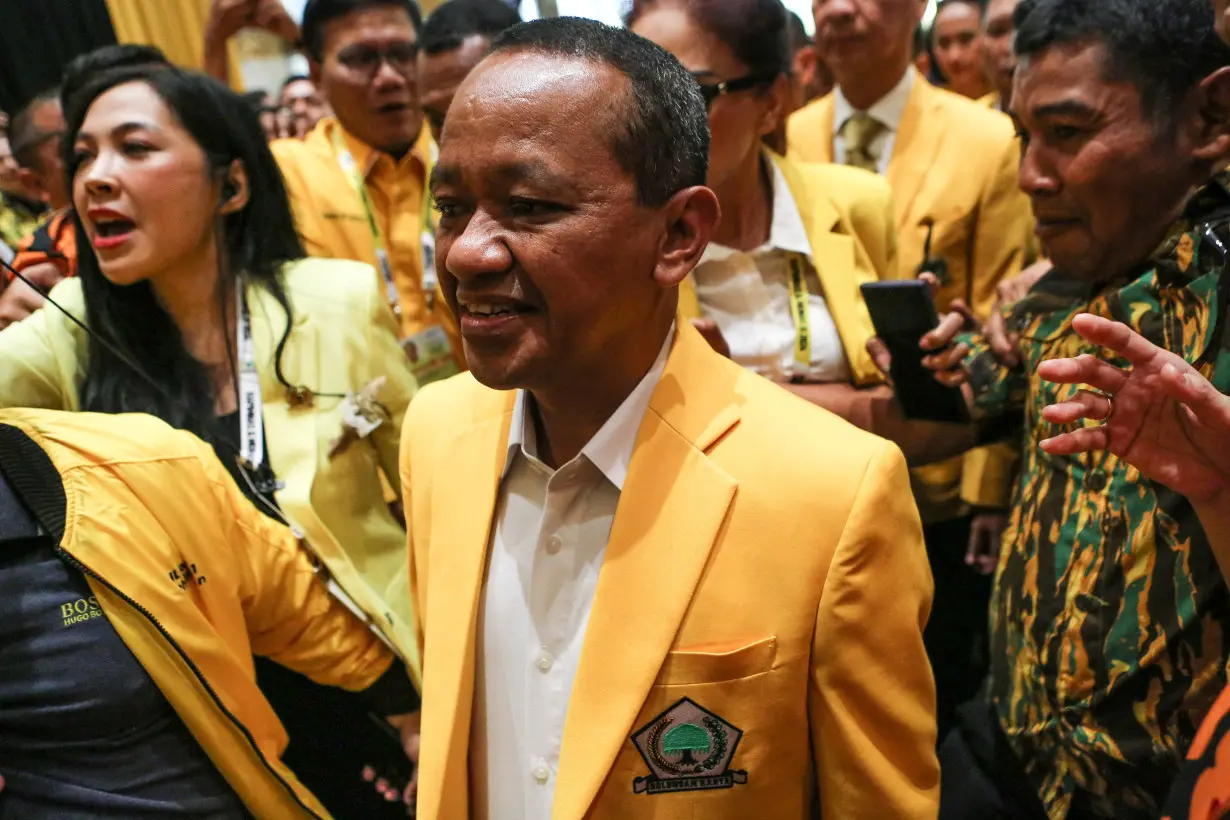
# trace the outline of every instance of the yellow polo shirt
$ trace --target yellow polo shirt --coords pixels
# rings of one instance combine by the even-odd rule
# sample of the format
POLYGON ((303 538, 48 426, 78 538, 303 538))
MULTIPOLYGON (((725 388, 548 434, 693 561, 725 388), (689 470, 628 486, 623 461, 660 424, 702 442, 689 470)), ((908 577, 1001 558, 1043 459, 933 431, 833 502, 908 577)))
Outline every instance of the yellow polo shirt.
MULTIPOLYGON (((429 308, 423 289, 423 256, 422 237, 429 214, 426 187, 433 146, 429 132, 425 127, 413 150, 399 161, 365 144, 343 131, 343 140, 364 175, 374 214, 388 251, 401 313, 401 335, 407 338, 433 325, 442 324, 429 308)), ((342 126, 333 118, 325 118, 304 140, 286 139, 273 142, 271 146, 283 174, 302 241, 308 256, 357 260, 379 268, 375 244, 360 197, 334 151, 334 132, 342 126)))

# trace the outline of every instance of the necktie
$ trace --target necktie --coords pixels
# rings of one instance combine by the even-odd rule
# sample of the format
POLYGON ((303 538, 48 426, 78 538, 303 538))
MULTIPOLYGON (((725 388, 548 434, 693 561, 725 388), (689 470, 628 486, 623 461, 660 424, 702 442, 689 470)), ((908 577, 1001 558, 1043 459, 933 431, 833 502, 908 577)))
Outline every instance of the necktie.
POLYGON ((845 164, 873 172, 878 172, 878 151, 873 149, 873 144, 886 130, 885 126, 866 112, 856 112, 842 126, 841 133, 846 149, 845 164))

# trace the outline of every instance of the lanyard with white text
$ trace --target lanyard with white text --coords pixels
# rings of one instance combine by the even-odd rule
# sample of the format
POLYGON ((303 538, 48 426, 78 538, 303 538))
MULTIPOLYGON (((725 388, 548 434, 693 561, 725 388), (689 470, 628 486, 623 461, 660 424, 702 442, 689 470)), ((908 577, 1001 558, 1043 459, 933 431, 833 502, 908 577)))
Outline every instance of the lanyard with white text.
POLYGON ((244 291, 242 285, 236 286, 237 311, 237 351, 240 363, 239 381, 240 455, 246 468, 255 475, 259 473, 265 459, 261 386, 255 360, 255 347, 252 334, 250 317, 244 291))
POLYGON ((804 271, 803 258, 800 254, 792 253, 789 258, 789 282, 791 314, 796 330, 794 357, 796 363, 804 372, 810 367, 812 355, 811 348, 809 309, 809 294, 804 271))
POLYGON ((365 216, 372 236, 379 268, 386 290, 386 297, 395 314, 400 318, 401 310, 398 292, 394 281, 390 258, 384 238, 379 226, 362 173, 350 150, 345 146, 340 128, 334 128, 332 133, 334 151, 343 170, 359 198, 365 212, 365 216))

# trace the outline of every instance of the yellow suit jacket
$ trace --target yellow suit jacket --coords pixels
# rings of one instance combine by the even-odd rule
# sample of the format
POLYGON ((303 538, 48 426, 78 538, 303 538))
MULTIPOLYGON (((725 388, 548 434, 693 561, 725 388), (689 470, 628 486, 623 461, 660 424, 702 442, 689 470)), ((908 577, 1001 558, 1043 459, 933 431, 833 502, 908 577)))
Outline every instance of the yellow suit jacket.
MULTIPOLYGON (((693 820, 807 820, 817 784, 823 818, 935 818, 938 798, 933 679, 920 636, 931 606, 932 584, 903 458, 894 446, 845 423, 716 354, 689 324, 681 321, 665 370, 641 425, 606 551, 567 714, 553 820, 693 820), (630 738, 685 697, 717 716, 739 737, 726 772, 737 779, 730 789, 649 794, 634 789, 651 770, 630 738)), ((409 509, 411 579, 424 648, 424 697, 418 816, 424 820, 468 820, 470 791, 468 763, 476 669, 476 621, 515 394, 487 389, 465 374, 425 387, 407 413, 402 452, 403 486, 409 509)))
MULTIPOLYGON (((917 74, 895 140, 887 171, 896 207, 896 221, 900 244, 899 265, 900 275, 910 278, 926 258, 926 239, 931 233, 931 257, 945 260, 949 274, 935 301, 942 312, 954 298, 962 298, 982 319, 987 317, 994 303, 997 283, 1022 270, 1031 253, 1032 215, 1029 202, 1018 186, 1019 151, 1010 119, 980 103, 937 88, 917 74)), ((974 473, 963 478, 960 458, 915 471, 923 516, 935 522, 963 514, 963 501, 984 506, 1007 507, 1011 486, 998 483, 1004 470, 988 465, 983 455, 974 455, 965 462, 974 473)), ((830 94, 795 113, 788 124, 791 156, 809 162, 833 162, 835 94, 830 94)))
MULTIPOLYGON (((897 236, 892 220, 892 196, 888 184, 877 175, 855 168, 794 162, 768 152, 783 173, 805 226, 812 251, 811 261, 823 288, 825 298, 841 339, 855 384, 862 386, 884 381, 864 345, 875 332, 859 287, 866 282, 897 277, 897 236)), ((680 288, 680 311, 686 319, 699 318, 704 312, 697 299, 694 281, 690 275, 680 288)))
POLYGON ((370 687, 392 665, 393 653, 326 590, 291 532, 254 509, 205 443, 152 417, 138 414, 107 415, 16 409, 0 411, 0 446, 21 471, 10 480, 67 555, 86 570, 90 589, 102 612, 255 818, 318 820, 328 814, 279 759, 287 746, 287 733, 256 684, 252 655, 266 656, 321 683, 361 691, 370 687), (183 562, 193 565, 195 573, 175 584, 167 575, 183 562), (55 481, 64 488, 58 501, 44 490, 55 481), (23 440, 38 445, 33 451, 20 445, 23 440))
MULTIPOLYGON (((936 299, 942 311, 953 298, 964 298, 974 311, 985 318, 993 304, 997 282, 1023 268, 1032 228, 1031 206, 1018 187, 1019 150, 1009 118, 969 99, 935 87, 917 75, 894 142, 886 176, 893 190, 900 247, 900 275, 910 278, 922 262, 929 226, 934 225, 930 254, 946 261, 950 278, 936 299)), ((789 123, 790 157, 809 162, 833 162, 835 95, 830 94, 793 114, 789 123)))
MULTIPOLYGON (((295 321, 282 357, 283 373, 291 385, 304 385, 318 393, 355 393, 382 375, 387 381, 378 398, 392 418, 371 435, 330 458, 330 450, 342 431, 340 399, 318 395, 313 407, 292 408, 274 372, 274 351, 285 327, 285 315, 274 297, 259 287, 248 290, 257 365, 261 385, 269 462, 285 486, 275 494, 281 510, 305 531, 307 541, 342 588, 418 672, 417 646, 413 638, 404 556, 404 530, 392 516, 385 499, 382 475, 389 485, 398 486, 398 446, 402 417, 417 386, 397 340, 395 319, 381 295, 378 277, 369 265, 348 261, 307 259, 287 267, 284 279, 295 321)), ((0 406, 79 410, 78 389, 84 374, 87 334, 51 306, 0 332, 0 406)), ((53 290, 52 298, 83 322, 86 308, 78 278, 64 280, 53 290)))

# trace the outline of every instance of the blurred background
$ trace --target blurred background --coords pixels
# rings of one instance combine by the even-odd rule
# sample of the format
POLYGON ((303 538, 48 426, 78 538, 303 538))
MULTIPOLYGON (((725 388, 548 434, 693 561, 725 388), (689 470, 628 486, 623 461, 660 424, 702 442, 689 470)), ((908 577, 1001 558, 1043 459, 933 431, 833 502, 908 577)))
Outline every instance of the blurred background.
MULTIPOLYGON (((66 63, 76 55, 110 43, 149 43, 159 47, 177 64, 200 69, 209 0, 0 0, 0 110, 15 111, 39 92, 56 84, 66 63)), ((306 62, 276 36, 253 30, 243 32, 230 43, 232 83, 241 91, 276 90, 290 75, 306 73, 306 62)), ((555 0, 561 14, 581 15, 618 25, 625 0, 555 0)), ((813 27, 811 0, 784 0, 786 6, 799 15, 810 34, 813 27)), ((523 19, 535 19, 540 15, 539 0, 519 0, 523 19)), ((282 0, 292 18, 299 23, 306 0, 282 0)), ((420 0, 424 13, 428 13, 443 0, 420 0)), ((931 0, 926 23, 934 14, 935 0, 931 0)))

